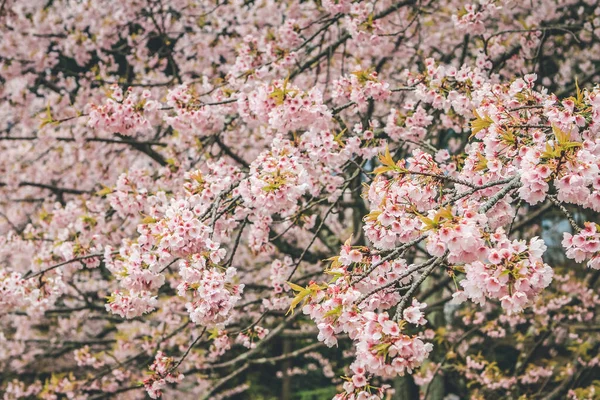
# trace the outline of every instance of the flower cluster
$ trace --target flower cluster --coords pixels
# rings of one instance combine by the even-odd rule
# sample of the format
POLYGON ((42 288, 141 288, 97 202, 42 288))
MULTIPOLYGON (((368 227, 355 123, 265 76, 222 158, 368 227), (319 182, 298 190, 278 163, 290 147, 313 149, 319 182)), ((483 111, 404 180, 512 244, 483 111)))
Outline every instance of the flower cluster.
POLYGON ((150 99, 151 95, 150 91, 146 90, 139 95, 130 88, 124 93, 118 85, 114 85, 109 99, 101 106, 91 105, 89 115, 88 126, 99 129, 111 134, 116 133, 130 136, 138 132, 145 132, 152 129, 151 121, 146 118, 145 113, 154 111, 158 107, 159 103, 150 99))
POLYGON ((251 165, 249 178, 240 183, 239 192, 247 206, 251 207, 259 213, 266 215, 281 213, 289 214, 296 209, 298 200, 309 188, 306 171, 299 158, 299 152, 290 142, 281 138, 276 138, 271 149, 262 153, 251 165))
POLYGON ((86 345, 82 348, 75 351, 74 353, 74 357, 76 361, 78 366, 82 367, 89 366, 95 369, 98 369, 105 365, 104 361, 98 359, 98 355, 95 355, 90 352, 90 347, 86 345))
POLYGON ((356 348, 356 360, 363 366, 365 371, 384 377, 392 377, 409 373, 422 364, 433 348, 432 343, 424 343, 422 339, 416 336, 410 336, 402 333, 401 325, 397 322, 390 320, 387 313, 378 314, 367 311, 364 315, 364 327, 357 339, 356 348))
MULTIPOLYGON (((225 122, 224 114, 217 114, 212 111, 201 100, 194 90, 186 85, 180 85, 169 91, 166 97, 168 107, 172 108, 171 112, 163 116, 164 121, 174 129, 184 134, 204 136, 219 132, 223 129, 225 122)), ((215 102, 226 102, 225 99, 215 98, 215 102)), ((227 106, 225 104, 219 106, 226 110, 227 106)))
POLYGON ((358 70, 347 76, 345 76, 334 82, 334 87, 332 95, 336 99, 348 99, 356 104, 359 110, 365 110, 369 99, 376 100, 384 100, 390 96, 391 92, 389 84, 378 79, 377 72, 366 70, 358 70))
POLYGON ((552 268, 543 262, 542 256, 547 247, 543 241, 536 237, 532 238, 528 244, 524 241, 510 241, 501 230, 490 237, 493 246, 487 256, 488 262, 477 261, 464 265, 466 279, 460 283, 463 288, 462 292, 455 293, 455 298, 468 298, 480 304, 484 304, 487 299, 500 299, 503 308, 509 313, 516 313, 521 311, 535 299, 540 292, 550 284, 553 274, 552 268))
POLYGON ((273 261, 271 265, 271 273, 269 278, 271 282, 275 294, 282 293, 284 290, 284 286, 293 266, 293 260, 289 257, 285 257, 283 261, 278 259, 273 261))
POLYGON ((25 278, 18 272, 11 272, 5 269, 0 269, 0 308, 3 311, 12 311, 23 308, 31 316, 40 316, 55 303, 56 299, 60 297, 66 290, 66 286, 60 274, 49 277, 43 277, 41 278, 44 283, 43 287, 38 287, 33 280, 25 278))
POLYGON ((471 34, 481 34, 485 32, 485 26, 483 22, 483 19, 485 15, 485 11, 479 11, 478 5, 474 4, 465 4, 463 8, 456 14, 452 14, 452 20, 457 28, 461 31, 470 33, 471 34))
POLYGON ((566 251, 566 256, 578 262, 589 260, 587 264, 589 268, 600 269, 600 229, 597 224, 590 222, 586 222, 584 228, 579 233, 575 235, 565 232, 562 244, 566 251))
POLYGON ((153 182, 147 171, 139 169, 134 169, 120 175, 113 190, 107 196, 111 207, 123 218, 130 216, 136 216, 145 209, 150 194, 147 190, 153 186, 153 182))
POLYGON ((183 374, 174 372, 175 362, 172 357, 166 357, 162 351, 158 351, 154 361, 150 368, 152 375, 145 379, 143 383, 149 398, 156 399, 161 397, 161 391, 167 383, 178 383, 184 378, 183 374))
POLYGON ((138 225, 139 238, 138 242, 144 249, 153 249, 159 258, 183 257, 198 253, 211 245, 209 238, 210 228, 201 222, 199 218, 204 211, 202 203, 196 197, 175 199, 169 203, 164 211, 164 217, 157 220, 151 219, 149 223, 138 225))
POLYGON ((427 127, 433 122, 433 116, 429 115, 421 105, 417 105, 408 104, 404 110, 398 110, 391 108, 384 131, 392 140, 399 141, 401 140, 417 142, 424 139, 427 134, 427 127))
POLYGON ((323 103, 322 92, 312 89, 307 92, 292 84, 286 79, 274 81, 269 85, 259 87, 254 91, 238 99, 238 111, 241 117, 247 122, 258 122, 268 124, 274 131, 283 131, 312 128, 317 129, 328 129, 331 112, 323 103))
POLYGON ((484 241, 482 229, 487 219, 485 215, 471 212, 465 212, 462 217, 455 217, 449 209, 443 209, 439 211, 430 211, 428 217, 422 218, 425 229, 432 229, 432 233, 428 236, 426 244, 428 252, 432 255, 440 257, 448 250, 448 261, 452 263, 463 262, 471 262, 480 259, 485 256, 487 250, 484 241))
POLYGON ((130 293, 116 291, 107 298, 106 310, 123 318, 131 319, 154 311, 158 302, 156 296, 153 296, 151 292, 145 291, 130 293))
POLYGON ((350 377, 345 378, 345 381, 343 385, 344 392, 340 393, 333 397, 333 400, 379 400, 385 398, 386 395, 390 393, 390 385, 382 385, 378 387, 371 386, 365 376, 365 370, 363 367, 352 364, 350 367, 354 374, 350 377))
POLYGON ((260 326, 254 326, 251 330, 240 333, 236 338, 236 342, 240 343, 243 346, 250 349, 255 348, 257 344, 256 344, 255 340, 260 340, 264 339, 269 332, 269 330, 260 326))
MULTIPOLYGON (((234 284, 234 278, 236 274, 235 268, 230 267, 221 272, 220 267, 207 268, 207 259, 198 254, 190 257, 190 261, 184 259, 180 263, 180 274, 183 281, 177 288, 179 295, 183 297, 191 292, 191 300, 185 304, 191 319, 194 323, 204 326, 222 325, 229 319, 231 311, 240 298, 244 287, 244 284, 234 284)), ((218 263, 221 259, 213 257, 210 262, 218 263)))
MULTIPOLYGON (((418 237, 423 224, 419 217, 419 213, 432 209, 437 203, 439 186, 435 185, 428 185, 422 189, 418 178, 413 177, 407 170, 421 171, 426 168, 421 168, 421 164, 430 164, 432 158, 425 153, 416 151, 413 157, 397 164, 391 161, 390 171, 402 171, 402 174, 391 179, 385 179, 383 174, 379 175, 369 187, 368 199, 375 207, 365 218, 364 230, 367 236, 377 248, 388 249, 395 247, 399 243, 406 243, 418 237)), ((390 163, 390 160, 386 158, 386 162, 390 163)))

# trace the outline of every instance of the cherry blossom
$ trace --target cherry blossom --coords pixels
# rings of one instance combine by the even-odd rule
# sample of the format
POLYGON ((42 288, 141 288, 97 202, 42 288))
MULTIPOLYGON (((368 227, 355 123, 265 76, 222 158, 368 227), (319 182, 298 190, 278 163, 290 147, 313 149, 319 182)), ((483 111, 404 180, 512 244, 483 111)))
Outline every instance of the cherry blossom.
POLYGON ((595 0, 472 1, 440 0, 202 2, 185 0, 77 1, 0 1, 0 332, 0 390, 6 398, 87 399, 303 397, 306 393, 343 400, 398 398, 446 399, 545 398, 587 399, 597 397, 599 308, 600 210, 600 7, 595 0))

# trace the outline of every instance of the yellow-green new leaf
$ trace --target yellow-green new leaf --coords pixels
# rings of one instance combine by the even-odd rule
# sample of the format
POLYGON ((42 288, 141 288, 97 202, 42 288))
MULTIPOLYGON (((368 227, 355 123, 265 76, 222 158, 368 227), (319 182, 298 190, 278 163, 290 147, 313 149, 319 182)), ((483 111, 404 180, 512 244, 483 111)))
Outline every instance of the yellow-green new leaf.
POLYGON ((492 125, 493 121, 489 116, 485 116, 483 117, 476 111, 478 110, 474 110, 473 112, 476 118, 475 119, 471 121, 471 127, 472 133, 470 138, 471 138, 479 132, 484 129, 488 128, 492 125))
POLYGON ((293 315, 294 310, 307 296, 311 294, 311 292, 308 288, 304 288, 296 284, 290 282, 286 282, 293 290, 297 292, 296 296, 294 297, 286 314, 287 316, 290 312, 293 315))
POLYGON ((559 144, 563 144, 569 142, 570 140, 570 135, 567 133, 561 130, 559 127, 554 124, 552 124, 552 130, 559 144))

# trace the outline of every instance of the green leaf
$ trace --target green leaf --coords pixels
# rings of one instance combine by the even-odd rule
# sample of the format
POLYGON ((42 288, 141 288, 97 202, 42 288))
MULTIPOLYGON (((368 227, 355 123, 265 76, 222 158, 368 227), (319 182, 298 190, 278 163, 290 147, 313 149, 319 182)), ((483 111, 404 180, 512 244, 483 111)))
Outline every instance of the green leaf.
POLYGON ((387 145, 384 154, 378 156, 379 162, 383 165, 374 169, 373 174, 379 175, 383 173, 393 171, 393 172, 404 173, 408 171, 403 168, 397 166, 393 159, 388 148, 387 145))
POLYGON ((305 301, 309 298, 313 296, 323 288, 315 283, 311 283, 310 285, 305 288, 291 282, 285 282, 297 293, 292 301, 288 310, 286 314, 293 313, 295 308, 303 301, 305 301))
POLYGON ((334 308, 335 309, 330 310, 324 314, 324 317, 338 317, 341 315, 342 311, 342 306, 340 305, 334 308))
POLYGON ((110 187, 103 185, 102 185, 103 187, 104 188, 96 192, 97 195, 103 197, 113 192, 113 191, 110 187))
POLYGON ((53 124, 58 122, 55 120, 54 119, 51 113, 50 105, 48 105, 46 109, 46 115, 44 119, 43 117, 40 125, 40 129, 41 128, 49 124, 53 124))
POLYGON ((311 294, 310 290, 308 288, 304 288, 296 284, 290 282, 286 282, 293 290, 297 292, 296 296, 294 297, 286 314, 287 316, 290 312, 293 316, 294 310, 305 298, 311 294))
POLYGON ((425 225, 425 229, 423 230, 432 230, 436 228, 437 227, 437 223, 433 220, 427 217, 420 215, 419 218, 425 225))
POLYGON ((569 142, 570 138, 569 134, 563 131, 557 126, 554 124, 552 124, 552 130, 556 138, 558 143, 561 144, 569 142))
POLYGON ((487 161, 486 157, 482 154, 481 153, 477 153, 478 162, 477 163, 474 169, 476 170, 474 171, 482 171, 486 169, 487 169, 487 161))
POLYGON ((578 84, 578 80, 576 76, 575 82, 577 99, 576 97, 576 105, 579 106, 583 105, 584 96, 583 92, 580 88, 578 84))
POLYGON ((212 340, 216 339, 219 335, 219 331, 218 328, 215 327, 215 328, 208 330, 209 334, 209 339, 212 340))
POLYGON ((477 134, 479 132, 484 129, 487 129, 493 122, 493 120, 488 116, 482 116, 478 114, 477 110, 474 110, 473 112, 476 118, 475 119, 471 121, 471 127, 472 133, 470 137, 471 138, 477 134))

